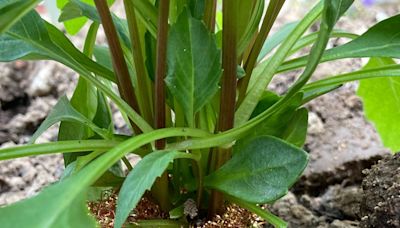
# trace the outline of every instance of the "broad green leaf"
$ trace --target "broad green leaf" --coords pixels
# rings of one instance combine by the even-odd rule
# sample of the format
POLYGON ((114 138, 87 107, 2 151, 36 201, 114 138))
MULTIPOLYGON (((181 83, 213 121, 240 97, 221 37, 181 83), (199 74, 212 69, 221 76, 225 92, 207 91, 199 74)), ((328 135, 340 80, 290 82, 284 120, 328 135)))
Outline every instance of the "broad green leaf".
POLYGON ((0 35, 0 61, 3 62, 13 61, 19 59, 31 60, 44 59, 51 59, 62 63, 76 70, 80 69, 84 66, 86 70, 92 71, 98 75, 104 77, 109 80, 115 80, 114 77, 113 72, 96 63, 90 59, 73 46, 73 44, 66 38, 64 34, 52 25, 46 22, 35 12, 31 11, 20 20, 10 29, 4 34, 0 35))
MULTIPOLYGON (((346 44, 327 50, 321 60, 323 62, 346 58, 371 57, 383 57, 400 58, 400 34, 398 30, 392 28, 396 28, 400 26, 400 15, 397 15, 380 22, 372 27, 366 32, 359 37, 346 44)), ((287 62, 280 67, 279 72, 295 69, 303 66, 306 64, 308 56, 304 56, 287 62)))
MULTIPOLYGON (((205 6, 206 2, 205 0, 189 0, 188 2, 188 6, 191 12, 192 16, 198 19, 203 19, 204 15, 205 6)), ((180 13, 179 11, 179 13, 178 16, 180 13)))
POLYGON ((60 193, 65 192, 74 193, 74 188, 73 183, 69 184, 69 181, 64 181, 63 183, 43 190, 42 193, 37 196, 0 209, 1 213, 0 220, 2 227, 23 227, 38 228, 71 227, 84 228, 99 227, 96 221, 89 213, 85 198, 85 192, 80 192, 72 199, 68 199, 68 197, 60 197, 60 193))
MULTIPOLYGON (((80 71, 86 70, 92 72, 98 76, 100 76, 110 81, 115 82, 115 77, 113 72, 105 67, 95 62, 89 58, 77 49, 72 43, 62 32, 52 25, 46 22, 46 27, 50 36, 52 41, 56 47, 51 54, 54 56, 53 59, 62 63, 68 66, 84 76, 80 71), (81 69, 83 65, 85 69, 81 69)), ((44 48, 51 48, 51 44, 45 44, 49 47, 44 46, 44 48)))
POLYGON ((294 145, 300 147, 304 145, 306 138, 307 134, 308 122, 308 110, 305 108, 300 108, 293 113, 293 117, 292 118, 289 122, 281 138, 285 139, 285 141, 289 142, 294 145))
POLYGON ((190 127, 194 125, 194 114, 200 110, 211 99, 218 89, 218 84, 221 74, 221 57, 220 52, 217 48, 215 39, 205 26, 202 21, 192 18, 187 10, 184 10, 175 24, 171 27, 168 40, 168 50, 167 54, 168 64, 168 71, 166 79, 166 83, 171 93, 185 111, 185 116, 190 127))
MULTIPOLYGON (((358 89, 357 93, 362 99, 366 117, 373 123, 382 139, 384 146, 390 148, 395 153, 400 151, 400 95, 400 77, 385 77, 383 78, 379 78, 364 80, 360 81, 360 85, 358 89)), ((391 58, 372 58, 364 68, 364 69, 375 68, 381 66, 390 65, 395 63, 391 58)))
MULTIPOLYGON (((90 120, 74 109, 68 101, 67 97, 63 96, 59 100, 47 117, 40 126, 31 138, 31 142, 33 142, 45 131, 51 126, 58 122, 63 121, 69 121, 85 125, 104 138, 109 138, 112 133, 105 129, 103 129, 97 126, 90 120)), ((83 134, 85 133, 77 130, 76 134, 83 134)), ((82 139, 86 136, 77 136, 78 139, 82 139)))
POLYGON ((159 152, 154 152, 144 157, 134 168, 128 175, 121 188, 118 198, 117 203, 117 207, 114 227, 122 227, 122 226, 132 209, 134 209, 142 197, 146 190, 150 190, 157 177, 161 176, 168 166, 174 159, 183 158, 193 159, 195 157, 192 155, 187 153, 175 151, 157 151, 159 152), (146 173, 146 175, 142 174, 146 173))
POLYGON ((38 0, 20 0, 16 1, 6 0, 0 0, 0 34, 4 32, 10 28, 19 20, 26 14, 31 10, 38 4, 41 2, 38 0))
MULTIPOLYGON (((254 137, 261 135, 268 135, 280 138, 294 145, 301 147, 304 143, 307 131, 308 117, 308 112, 304 108, 298 109, 302 103, 302 95, 300 92, 291 102, 291 104, 284 108, 282 110, 268 118, 258 125, 255 129, 250 132, 244 137, 237 142, 244 144, 243 143, 246 141, 250 140, 254 137)), ((255 117, 272 106, 274 104, 281 98, 274 93, 266 91, 263 97, 260 101, 252 115, 252 117, 255 117)))
POLYGON ((39 56, 45 59, 49 58, 45 51, 35 47, 33 43, 35 42, 46 43, 44 42, 51 43, 51 41, 46 29, 45 25, 40 17, 37 13, 31 12, 26 15, 20 20, 10 29, 5 33, 0 36, 0 61, 4 62, 7 61, 12 61, 20 58, 29 59, 35 59, 39 56), (30 58, 31 55, 34 58, 30 58))
POLYGON ((306 152, 279 139, 268 136, 258 136, 249 141, 245 142, 244 145, 239 144, 234 146, 234 154, 232 158, 219 169, 205 179, 205 186, 219 190, 229 195, 251 203, 267 203, 276 200, 286 194, 290 188, 300 176, 307 164, 308 159, 306 152))

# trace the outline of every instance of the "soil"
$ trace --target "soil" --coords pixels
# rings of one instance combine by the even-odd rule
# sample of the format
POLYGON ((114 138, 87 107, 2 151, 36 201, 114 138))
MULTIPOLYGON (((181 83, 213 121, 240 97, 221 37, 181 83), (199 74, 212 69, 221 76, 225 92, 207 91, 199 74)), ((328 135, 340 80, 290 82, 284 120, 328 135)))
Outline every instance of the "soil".
MULTIPOLYGON (((271 211, 289 222, 289 227, 399 227, 400 189, 399 156, 388 156, 389 152, 383 146, 374 128, 364 117, 361 100, 355 95, 358 83, 348 83, 337 90, 313 101, 306 105, 309 110, 309 131, 305 148, 310 153, 310 163, 301 179, 286 196, 268 207, 271 211), (362 171, 372 167, 371 171, 362 171), (384 157, 383 162, 377 162, 384 157)), ((14 63, 0 63, 0 147, 12 146, 26 143, 34 131, 44 119, 61 95, 71 95, 73 86, 76 82, 76 75, 57 63, 44 61, 34 63, 18 61, 14 63)), ((53 155, 17 159, 10 161, 0 161, 0 206, 9 204, 36 194, 44 187, 58 180, 63 171, 63 162, 60 155, 53 155)), ((399 12, 400 6, 392 4, 377 6, 366 9, 354 9, 347 18, 339 22, 339 27, 361 34, 375 21, 399 12)), ((330 75, 357 69, 366 62, 360 59, 348 61, 348 60, 322 64, 313 76, 314 80, 330 75)), ((294 81, 299 72, 295 72, 276 77, 269 88, 279 93, 286 91, 288 84, 294 81)), ((57 132, 57 125, 48 130, 37 142, 55 141, 57 132)), ((280 24, 297 19, 304 11, 300 4, 297 13, 287 14, 278 20, 280 24)), ((121 114, 115 113, 116 129, 126 130, 121 114)), ((251 219, 251 213, 241 211, 242 218, 251 219)), ((333 46, 346 40, 334 40, 329 44, 333 46)), ((218 219, 210 222, 224 223, 218 219)), ((83 43, 78 39, 78 46, 83 43)))
POLYGON ((387 157, 379 162, 370 169, 363 172, 367 175, 362 182, 362 188, 364 192, 361 202, 360 212, 361 214, 361 227, 386 227, 391 228, 400 227, 400 153, 392 157, 387 157))

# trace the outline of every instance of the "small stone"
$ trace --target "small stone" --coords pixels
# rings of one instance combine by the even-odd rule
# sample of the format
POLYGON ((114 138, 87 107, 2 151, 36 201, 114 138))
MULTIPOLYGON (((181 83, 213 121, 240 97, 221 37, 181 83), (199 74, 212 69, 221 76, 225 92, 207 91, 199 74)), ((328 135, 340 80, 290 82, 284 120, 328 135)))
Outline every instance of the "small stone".
POLYGON ((196 217, 198 214, 198 209, 196 203, 193 199, 189 199, 185 201, 184 206, 184 214, 188 216, 192 219, 196 217))
POLYGON ((322 121, 319 116, 315 113, 313 112, 309 112, 308 125, 308 133, 311 134, 318 134, 323 133, 325 129, 324 130, 324 125, 322 121))

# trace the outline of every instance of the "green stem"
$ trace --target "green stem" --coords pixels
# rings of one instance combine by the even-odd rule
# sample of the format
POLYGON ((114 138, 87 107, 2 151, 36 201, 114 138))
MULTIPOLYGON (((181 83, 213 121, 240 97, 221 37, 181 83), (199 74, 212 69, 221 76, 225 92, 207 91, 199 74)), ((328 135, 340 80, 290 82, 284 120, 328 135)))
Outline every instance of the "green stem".
MULTIPOLYGON (((234 115, 235 111, 237 74, 236 70, 237 66, 237 58, 236 23, 235 6, 238 1, 228 0, 223 0, 223 32, 222 55, 222 61, 223 73, 221 85, 220 112, 217 131, 225 131, 234 127, 234 115)), ((209 217, 213 217, 217 214, 221 214, 225 211, 224 204, 223 194, 215 190, 211 192, 209 211, 209 217)), ((212 150, 212 157, 211 161, 215 160, 215 164, 212 170, 216 170, 224 164, 231 156, 231 148, 220 148, 217 150, 212 150)))
MULTIPOLYGON (((95 4, 100 17, 109 46, 111 52, 113 67, 117 77, 117 85, 122 98, 137 112, 140 113, 138 104, 133 87, 130 75, 128 69, 119 40, 107 3, 105 0, 95 0, 95 4)), ((141 132, 140 128, 134 123, 132 123, 133 128, 135 133, 138 134, 141 132)))
POLYGON ((137 22, 133 0, 123 0, 124 4, 128 25, 132 50, 132 54, 134 58, 134 62, 136 71, 136 77, 138 85, 137 89, 138 93, 139 100, 139 106, 144 118, 147 122, 152 123, 153 121, 153 111, 152 91, 150 79, 147 74, 147 73, 144 61, 141 43, 139 35, 139 31, 137 22))
POLYGON ((93 151, 97 150, 104 151, 108 150, 118 145, 120 142, 112 140, 69 140, 67 141, 62 141, 49 143, 39 144, 34 144, 14 147, 6 148, 0 150, 0 160, 14 159, 15 158, 30 156, 51 154, 62 153, 72 153, 86 151, 93 151))
POLYGON ((288 224, 283 220, 277 216, 268 211, 266 210, 268 209, 263 209, 258 206, 254 204, 243 201, 236 198, 231 197, 227 197, 229 201, 254 213, 258 215, 264 219, 275 227, 279 228, 283 228, 287 227, 288 224))
POLYGON ((89 57, 92 57, 94 49, 96 39, 97 35, 97 32, 99 28, 99 23, 95 22, 93 22, 90 27, 88 32, 87 35, 84 46, 83 51, 84 54, 89 57))
POLYGON ((268 8, 261 27, 260 31, 257 36, 255 43, 250 52, 250 54, 244 66, 245 71, 247 75, 239 81, 239 96, 238 105, 243 101, 246 94, 249 82, 254 68, 263 45, 270 32, 273 25, 282 7, 286 0, 271 0, 268 6, 268 8))
MULTIPOLYGON (((157 37, 157 44, 156 67, 155 90, 155 128, 158 129, 165 128, 166 124, 166 99, 165 84, 164 79, 166 75, 167 65, 167 48, 168 26, 169 7, 170 1, 168 0, 161 0, 159 7, 159 12, 157 37)), ((161 177, 157 179, 152 189, 152 193, 159 203, 161 207, 165 212, 171 209, 171 204, 169 198, 169 182, 168 173, 164 172, 161 177)), ((166 143, 165 139, 161 139, 156 141, 155 145, 157 150, 164 149, 166 143)))

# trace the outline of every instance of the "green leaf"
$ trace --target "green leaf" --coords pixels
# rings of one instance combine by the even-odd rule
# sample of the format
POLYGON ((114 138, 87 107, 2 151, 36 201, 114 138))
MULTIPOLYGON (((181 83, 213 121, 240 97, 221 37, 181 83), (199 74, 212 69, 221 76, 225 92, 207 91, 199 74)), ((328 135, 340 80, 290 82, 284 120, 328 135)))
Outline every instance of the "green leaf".
POLYGON ((64 34, 52 25, 46 22, 35 12, 32 11, 26 15, 4 34, 0 35, 0 61, 4 62, 13 61, 19 59, 31 60, 44 59, 51 59, 62 63, 70 67, 75 70, 82 70, 83 66, 90 71, 109 80, 115 80, 113 72, 98 64, 93 61, 78 50, 73 45, 65 36, 64 34))
POLYGON ((112 118, 112 114, 110 106, 107 99, 104 95, 104 94, 99 91, 97 91, 98 95, 97 96, 98 101, 97 102, 97 110, 95 115, 93 118, 93 123, 102 128, 106 129, 110 132, 114 132, 114 126, 112 118))
MULTIPOLYGON (((74 35, 80 31, 86 23, 88 21, 87 18, 83 17, 84 15, 81 14, 81 11, 77 10, 77 8, 71 7, 69 5, 70 0, 57 0, 57 6, 60 10, 61 8, 61 13, 59 21, 63 21, 67 32, 72 35, 74 35), (61 17, 66 18, 68 19, 61 20, 61 17)), ((87 4, 94 5, 94 1, 92 0, 78 0, 87 4)), ((108 4, 111 5, 114 1, 115 0, 107 0, 108 4)))
POLYGON ((367 79, 371 78, 390 77, 400 77, 400 64, 393 64, 391 65, 361 70, 343 74, 333 76, 312 82, 303 87, 302 91, 306 93, 311 93, 315 91, 324 90, 328 90, 330 87, 339 86, 344 83, 352 81, 367 79))
POLYGON ((158 11, 156 7, 150 3, 151 2, 147 0, 145 1, 135 1, 134 5, 137 10, 139 18, 144 25, 145 25, 147 29, 153 37, 157 37, 158 14, 158 11))
POLYGON ((113 69, 112 65, 111 54, 109 48, 106 46, 102 46, 96 45, 94 49, 94 53, 93 54, 97 62, 103 66, 111 70, 113 69))
MULTIPOLYGON (((63 180, 79 172, 85 164, 90 162, 94 159, 96 154, 100 154, 105 152, 103 151, 97 151, 84 156, 78 156, 76 160, 69 163, 66 167, 61 178, 61 180, 63 180)), ((117 175, 110 171, 111 169, 110 167, 110 170, 106 171, 100 178, 93 183, 91 188, 99 188, 110 187, 119 188, 122 184, 125 179, 124 177, 117 175)))
MULTIPOLYGON (((301 38, 292 49, 290 53, 290 55, 294 54, 300 50, 312 44, 317 40, 318 36, 318 32, 313 32, 301 38)), ((359 35, 354 34, 339 30, 333 30, 331 34, 330 33, 330 38, 345 38, 353 40, 359 37, 359 35)))
MULTIPOLYGON (((51 126, 56 123, 62 121, 68 121, 77 123, 85 125, 104 138, 109 138, 112 133, 105 129, 103 129, 97 126, 90 120, 74 109, 68 101, 67 97, 63 96, 59 100, 47 117, 40 126, 31 138, 30 142, 34 142, 39 136, 51 126)), ((83 134, 85 132, 77 131, 76 134, 79 133, 83 134)), ((77 136, 77 138, 85 138, 85 136, 77 136)))
POLYGON ((73 45, 65 36, 62 32, 50 24, 43 21, 37 13, 33 11, 24 17, 5 34, 0 36, 0 61, 12 61, 20 58, 25 59, 52 59, 64 64, 77 72, 96 87, 114 102, 119 108, 123 112, 144 132, 148 132, 153 128, 123 100, 101 81, 90 73, 92 72, 108 80, 115 81, 115 77, 113 72, 93 61, 78 50, 73 45), (48 39, 50 35, 51 40, 48 39))
MULTIPOLYGON (((238 109, 235 116, 235 125, 239 126, 244 124, 248 119, 261 96, 264 89, 278 70, 279 67, 289 53, 292 48, 298 41, 307 28, 314 22, 319 15, 321 5, 319 4, 299 23, 288 38, 284 41, 270 61, 267 68, 263 72, 266 76, 258 78, 258 80, 249 91, 248 94, 238 109)), ((293 86, 289 89, 284 98, 285 100, 296 94, 304 85, 309 79, 318 65, 323 54, 334 26, 339 19, 347 10, 353 2, 353 0, 325 0, 323 9, 319 35, 310 52, 306 67, 302 74, 293 86)))
POLYGON ((0 160, 4 160, 22 157, 42 155, 60 153, 75 153, 85 151, 93 151, 98 150, 103 151, 111 149, 113 147, 117 146, 120 142, 109 140, 71 140, 69 141, 53 142, 49 143, 39 144, 34 144, 14 147, 6 148, 0 150, 0 160))
MULTIPOLYGON (((98 107, 98 96, 99 94, 96 88, 82 77, 79 77, 78 83, 72 96, 70 104, 74 108, 80 113, 88 119, 92 121, 97 112, 103 112, 103 110, 98 107)), ((60 125, 58 136, 58 140, 87 139, 91 137, 95 134, 92 130, 85 125, 73 122, 66 122, 62 121, 60 125)), ((93 51, 99 26, 99 23, 92 23, 87 34, 84 46, 84 54, 91 58, 93 51)), ((82 154, 63 154, 64 158, 64 165, 67 166, 71 162, 75 160, 77 156, 84 155, 82 154)))
MULTIPOLYGON (((205 5, 206 5, 205 0, 189 0, 187 5, 191 12, 192 16, 198 19, 203 19, 204 15, 205 5)), ((178 16, 180 13, 179 11, 179 13, 178 16)))
POLYGON ((271 37, 267 38, 262 48, 258 57, 257 61, 260 61, 265 58, 265 56, 269 53, 280 44, 281 44, 288 35, 295 29, 299 22, 295 21, 295 22, 288 23, 283 26, 278 32, 274 33, 271 37))
MULTIPOLYGON (((304 143, 307 131, 308 117, 308 113, 306 109, 302 108, 298 109, 302 103, 302 95, 300 92, 291 102, 291 104, 284 108, 282 110, 268 118, 258 125, 255 129, 251 131, 244 137, 237 142, 242 144, 246 141, 252 140, 252 138, 261 135, 269 135, 277 137, 283 139, 289 143, 301 147, 304 143)), ((252 115, 252 118, 258 115, 269 108, 281 98, 274 93, 266 91, 263 97, 260 101, 252 115)))
POLYGON ((235 114, 235 126, 240 126, 246 123, 246 122, 250 117, 255 108, 262 96, 265 89, 269 83, 279 67, 283 62, 289 53, 292 48, 298 40, 304 33, 307 29, 310 26, 319 18, 324 8, 322 2, 314 7, 297 25, 295 29, 290 33, 279 47, 275 53, 271 58, 269 62, 268 67, 263 68, 260 73, 264 77, 258 77, 257 81, 253 83, 253 86, 248 89, 247 94, 245 98, 238 108, 235 114))
POLYGON ((68 66, 84 76, 81 72, 82 70, 86 70, 94 73, 99 76, 111 81, 115 82, 115 77, 113 72, 105 67, 95 62, 90 58, 89 58, 77 49, 67 37, 59 30, 54 26, 46 22, 46 27, 49 34, 53 43, 54 44, 41 44, 37 47, 46 49, 50 56, 55 56, 51 58, 62 63, 68 66), (54 48, 54 50, 50 51, 49 48, 54 48), (81 69, 83 65, 84 69, 81 69))
POLYGON ((305 108, 300 108, 293 113, 293 117, 292 118, 286 127, 285 131, 283 133, 282 138, 286 141, 296 146, 301 147, 304 145, 306 138, 307 134, 308 122, 308 110, 305 108))
POLYGON ((236 28, 236 32, 238 44, 237 49, 238 47, 238 53, 241 54, 249 44, 255 33, 258 30, 260 21, 262 17, 264 8, 264 0, 254 0, 252 1, 237 1, 235 5, 235 9, 236 13, 235 14, 237 18, 236 20, 237 24, 236 28))
MULTIPOLYGON (((38 195, 34 197, 15 204, 0 208, 0 224, 5 227, 31 227, 35 228, 60 227, 94 227, 96 223, 90 223, 90 217, 87 211, 80 208, 87 208, 86 203, 82 198, 89 186, 102 176, 111 166, 121 159, 124 155, 158 139, 180 136, 199 136, 205 133, 191 129, 173 128, 171 129, 162 129, 139 135, 131 138, 121 143, 105 153, 86 166, 77 173, 49 187, 38 195), (27 208, 38 208, 41 210, 27 210, 27 208), (25 213, 21 217, 21 211, 25 213)), ((4 151, 8 149, 0 149, 0 154, 4 151)))
POLYGON ((5 0, 0 0, 0 34, 4 32, 13 26, 19 20, 26 14, 31 10, 38 4, 41 2, 38 0, 21 0, 17 1, 5 0))
POLYGON ((194 114, 200 110, 211 99, 218 89, 218 84, 221 74, 221 57, 220 52, 217 48, 214 36, 208 30, 202 21, 192 18, 187 10, 184 10, 176 22, 171 28, 168 40, 168 51, 167 55, 168 63, 168 71, 166 79, 166 83, 171 93, 185 111, 185 116, 190 127, 194 125, 194 114))
POLYGON ((129 174, 123 184, 118 197, 116 214, 115 221, 115 227, 122 227, 131 210, 134 209, 146 190, 150 190, 157 177, 161 176, 171 162, 175 159, 182 158, 187 158, 192 159, 195 157, 192 155, 187 153, 175 151, 157 151, 159 152, 154 152, 144 157, 134 168, 129 174), (146 175, 142 174, 146 173, 146 175))
MULTIPOLYGON (((323 62, 346 58, 373 57, 383 57, 400 58, 400 33, 396 28, 400 26, 400 15, 397 15, 380 22, 372 27, 359 37, 343 45, 327 50, 321 60, 323 62)), ((298 68, 303 66, 306 64, 308 56, 304 56, 284 63, 278 71, 281 72, 298 68)))
POLYGON ((61 197, 58 195, 62 192, 74 193, 74 186, 67 181, 64 181, 63 183, 46 189, 38 196, 0 209, 1 213, 0 220, 2 227, 21 227, 42 228, 65 227, 70 227, 85 228, 98 227, 98 225, 94 218, 89 213, 87 205, 86 207, 85 192, 80 192, 72 200, 67 197, 61 197))
MULTIPOLYGON (((400 77, 385 77, 383 78, 379 78, 364 80, 360 81, 360 85, 358 89, 357 93, 362 99, 366 117, 373 123, 382 139, 384 146, 389 148, 395 153, 400 151, 400 108, 400 77)), ((372 58, 364 68, 365 69, 373 68, 381 66, 390 65, 395 63, 391 58, 372 58)))
MULTIPOLYGON (((68 8, 64 11, 63 11, 59 18, 59 21, 67 21, 73 19, 79 19, 83 16, 91 20, 100 24, 101 22, 100 17, 98 13, 96 8, 92 5, 86 3, 79 0, 70 0, 65 6, 64 8, 68 8)), ((118 34, 121 38, 125 47, 131 48, 131 44, 129 40, 129 33, 126 20, 121 19, 114 14, 112 14, 112 18, 117 30, 118 34)))
POLYGON ((224 165, 205 179, 205 186, 216 189, 234 197, 253 203, 265 203, 274 201, 286 194, 290 188, 300 176, 307 164, 308 159, 307 153, 302 150, 274 137, 266 136, 259 136, 243 144, 235 145, 233 158, 224 165))

